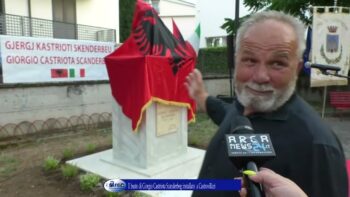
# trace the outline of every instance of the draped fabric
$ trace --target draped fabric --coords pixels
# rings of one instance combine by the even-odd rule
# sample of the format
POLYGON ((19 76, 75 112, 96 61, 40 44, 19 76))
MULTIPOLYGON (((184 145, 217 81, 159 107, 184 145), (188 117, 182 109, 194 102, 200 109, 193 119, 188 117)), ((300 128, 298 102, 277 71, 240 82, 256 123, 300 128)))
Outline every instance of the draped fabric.
POLYGON ((194 68, 196 60, 196 53, 192 47, 188 42, 184 41, 174 22, 174 34, 165 26, 154 9, 145 2, 138 0, 136 5, 131 34, 129 38, 116 50, 105 58, 108 73, 113 97, 122 108, 123 113, 132 120, 132 129, 136 132, 142 120, 142 114, 152 102, 159 102, 164 104, 180 106, 188 108, 188 121, 194 120, 195 105, 193 100, 190 98, 184 85, 186 77, 194 68))

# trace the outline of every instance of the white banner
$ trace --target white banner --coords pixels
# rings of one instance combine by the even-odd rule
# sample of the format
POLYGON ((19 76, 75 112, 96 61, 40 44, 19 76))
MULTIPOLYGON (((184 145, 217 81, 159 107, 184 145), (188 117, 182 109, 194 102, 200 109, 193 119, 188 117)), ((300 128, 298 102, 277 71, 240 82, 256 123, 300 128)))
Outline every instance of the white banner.
POLYGON ((108 75, 104 61, 104 57, 114 51, 115 43, 91 41, 72 40, 66 39, 40 38, 27 37, 5 36, 0 36, 1 52, 1 59, 3 74, 3 83, 22 83, 45 82, 72 81, 99 80, 108 80, 108 75))
MULTIPOLYGON (((311 61, 314 63, 335 66, 339 67, 341 69, 337 74, 348 76, 350 61, 350 13, 343 12, 343 8, 349 10, 349 8, 333 7, 313 7, 313 23, 312 46, 312 56, 311 61)), ((311 68, 311 87, 335 85, 347 85, 347 79, 331 76, 323 75, 318 69, 311 68)))

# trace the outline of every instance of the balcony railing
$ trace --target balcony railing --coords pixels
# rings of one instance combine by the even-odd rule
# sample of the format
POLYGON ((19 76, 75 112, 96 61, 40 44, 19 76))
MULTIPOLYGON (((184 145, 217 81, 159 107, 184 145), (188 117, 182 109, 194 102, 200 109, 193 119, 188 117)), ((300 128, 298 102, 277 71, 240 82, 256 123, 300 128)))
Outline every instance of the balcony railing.
POLYGON ((39 37, 60 38, 69 39, 84 40, 97 41, 116 42, 116 33, 114 29, 110 29, 106 28, 75 24, 36 18, 31 18, 23 16, 14 15, 6 14, 0 14, 0 34, 5 35, 22 36, 39 37))

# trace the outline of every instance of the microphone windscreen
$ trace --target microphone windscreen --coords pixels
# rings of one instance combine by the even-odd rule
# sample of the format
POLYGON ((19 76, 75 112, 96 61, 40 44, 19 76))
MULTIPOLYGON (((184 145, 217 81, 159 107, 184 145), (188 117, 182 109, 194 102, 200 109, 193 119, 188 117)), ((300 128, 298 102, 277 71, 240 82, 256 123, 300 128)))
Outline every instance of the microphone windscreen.
POLYGON ((233 129, 231 133, 252 133, 253 131, 252 125, 250 121, 247 117, 243 116, 239 116, 237 117, 236 117, 235 121, 235 125, 236 125, 233 129))
POLYGON ((238 116, 236 119, 236 125, 246 125, 252 127, 250 120, 246 117, 244 116, 238 116))

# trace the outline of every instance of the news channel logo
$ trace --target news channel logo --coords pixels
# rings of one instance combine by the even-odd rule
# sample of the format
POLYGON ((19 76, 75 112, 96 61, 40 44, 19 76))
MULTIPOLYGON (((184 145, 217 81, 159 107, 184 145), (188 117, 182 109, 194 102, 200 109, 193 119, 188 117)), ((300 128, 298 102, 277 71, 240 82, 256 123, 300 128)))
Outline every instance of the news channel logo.
POLYGON ((104 187, 107 191, 112 192, 119 192, 124 191, 126 187, 126 183, 122 180, 118 179, 111 179, 113 180, 109 180, 104 183, 104 187))

